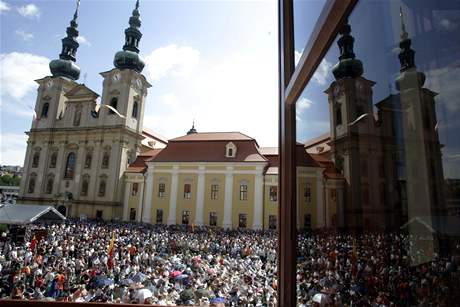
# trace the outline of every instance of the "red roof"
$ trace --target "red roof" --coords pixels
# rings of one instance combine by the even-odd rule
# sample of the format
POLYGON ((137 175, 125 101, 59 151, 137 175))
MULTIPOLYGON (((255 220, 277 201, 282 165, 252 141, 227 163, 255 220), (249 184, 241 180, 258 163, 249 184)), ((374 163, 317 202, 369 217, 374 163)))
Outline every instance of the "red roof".
POLYGON ((135 161, 128 166, 127 171, 127 172, 132 173, 139 173, 144 172, 147 166, 145 162, 147 162, 151 160, 155 157, 161 152, 162 148, 158 149, 153 149, 145 152, 138 156, 135 161))
POLYGON ((230 141, 247 140, 251 140, 255 141, 254 139, 246 135, 239 132, 201 132, 199 133, 193 133, 172 139, 169 141, 230 141))

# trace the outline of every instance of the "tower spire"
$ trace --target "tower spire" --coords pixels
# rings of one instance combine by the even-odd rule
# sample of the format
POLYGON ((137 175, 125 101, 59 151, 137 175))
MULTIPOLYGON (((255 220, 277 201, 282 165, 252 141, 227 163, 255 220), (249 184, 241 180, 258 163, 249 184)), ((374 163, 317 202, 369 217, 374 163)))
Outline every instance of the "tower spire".
POLYGON ((426 76, 423 72, 416 71, 415 58, 415 51, 411 47, 411 40, 408 33, 406 29, 402 7, 400 7, 401 32, 400 37, 400 41, 399 46, 401 50, 398 56, 400 63, 400 74, 396 80, 396 88, 400 90, 406 86, 408 86, 407 80, 410 80, 414 78, 417 80, 418 86, 422 87, 424 84, 426 76), (405 86, 402 85, 405 84, 405 86))
POLYGON ((140 32, 141 22, 139 8, 139 0, 136 0, 135 7, 129 20, 129 27, 125 31, 125 43, 123 47, 123 51, 117 52, 114 59, 114 67, 121 69, 132 69, 140 73, 141 73, 145 65, 144 61, 140 58, 139 53, 139 43, 142 37, 142 33, 140 32))
POLYGON ((195 121, 193 118, 192 127, 187 133, 187 135, 192 134, 198 133, 197 132, 197 131, 194 126, 195 121))
POLYGON ((77 39, 79 35, 77 19, 80 4, 80 0, 77 0, 76 5, 76 9, 73 18, 70 22, 70 26, 66 30, 67 36, 62 39, 62 50, 59 55, 59 59, 54 60, 50 62, 50 69, 53 77, 66 77, 72 80, 77 80, 80 75, 80 68, 74 63, 76 60, 76 53, 79 46, 77 39))
POLYGON ((400 71, 402 72, 410 68, 415 67, 415 51, 411 47, 411 40, 406 30, 406 25, 405 27, 403 12, 402 7, 400 7, 401 30, 400 38, 401 38, 399 45, 401 49, 399 54, 400 66, 401 66, 400 71))
POLYGON ((332 70, 335 78, 337 80, 344 78, 355 78, 361 76, 363 72, 363 68, 361 60, 355 59, 355 56, 353 48, 354 44, 354 39, 351 34, 351 27, 347 20, 342 27, 340 31, 341 36, 337 43, 340 51, 339 62, 334 66, 332 70))

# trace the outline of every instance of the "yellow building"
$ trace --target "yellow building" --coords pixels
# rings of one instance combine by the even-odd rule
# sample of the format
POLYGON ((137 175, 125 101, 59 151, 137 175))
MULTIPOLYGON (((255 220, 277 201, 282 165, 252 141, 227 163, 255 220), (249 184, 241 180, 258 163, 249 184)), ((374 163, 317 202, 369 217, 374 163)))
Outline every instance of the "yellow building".
MULTIPOLYGON (((276 229, 278 212, 278 148, 259 147, 255 139, 238 132, 219 132, 197 133, 193 128, 187 135, 170 140, 165 148, 152 150, 138 156, 125 173, 125 195, 122 219, 155 224, 180 224, 214 226, 228 228, 276 229)), ((339 175, 329 179, 328 174, 337 172, 327 164, 331 161, 317 155, 308 154, 303 144, 299 144, 297 154, 298 216, 297 227, 302 228, 319 228, 337 223, 338 205, 338 199, 324 196, 334 194, 342 181, 339 175)))

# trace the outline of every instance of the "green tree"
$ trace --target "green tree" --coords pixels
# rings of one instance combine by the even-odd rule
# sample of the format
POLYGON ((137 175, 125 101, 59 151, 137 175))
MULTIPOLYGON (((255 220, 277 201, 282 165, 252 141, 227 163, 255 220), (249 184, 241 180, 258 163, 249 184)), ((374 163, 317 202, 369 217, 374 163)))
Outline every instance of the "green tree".
POLYGON ((19 186, 21 178, 22 177, 17 176, 7 175, 2 175, 4 176, 0 176, 0 186, 19 186))

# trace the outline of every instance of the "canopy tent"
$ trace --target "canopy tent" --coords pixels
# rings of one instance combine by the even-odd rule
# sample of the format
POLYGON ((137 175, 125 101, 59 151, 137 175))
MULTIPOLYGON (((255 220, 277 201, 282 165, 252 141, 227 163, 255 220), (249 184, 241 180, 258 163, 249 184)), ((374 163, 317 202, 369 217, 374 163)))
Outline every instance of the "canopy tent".
POLYGON ((32 223, 36 221, 64 221, 66 218, 53 207, 52 206, 30 205, 21 205, 5 204, 0 206, 0 224, 19 225, 24 225, 32 223))

